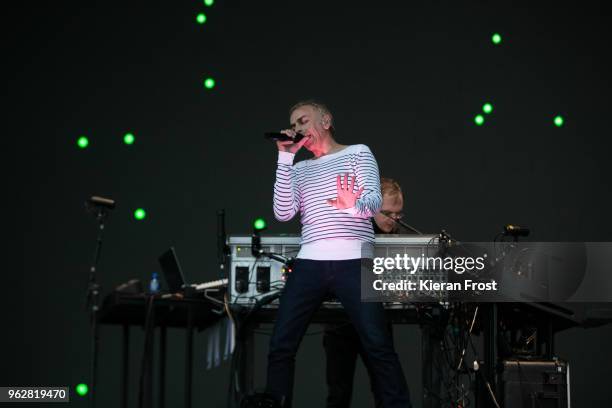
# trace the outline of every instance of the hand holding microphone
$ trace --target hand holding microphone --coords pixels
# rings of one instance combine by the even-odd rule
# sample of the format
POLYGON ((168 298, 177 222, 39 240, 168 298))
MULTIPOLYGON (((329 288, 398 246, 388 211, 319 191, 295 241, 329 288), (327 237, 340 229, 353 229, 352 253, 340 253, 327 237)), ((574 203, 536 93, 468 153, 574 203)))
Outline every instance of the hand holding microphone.
POLYGON ((275 140, 279 151, 283 151, 288 152, 294 154, 303 146, 308 139, 308 137, 297 133, 291 129, 284 130, 280 130, 280 134, 288 136, 292 140, 275 140))

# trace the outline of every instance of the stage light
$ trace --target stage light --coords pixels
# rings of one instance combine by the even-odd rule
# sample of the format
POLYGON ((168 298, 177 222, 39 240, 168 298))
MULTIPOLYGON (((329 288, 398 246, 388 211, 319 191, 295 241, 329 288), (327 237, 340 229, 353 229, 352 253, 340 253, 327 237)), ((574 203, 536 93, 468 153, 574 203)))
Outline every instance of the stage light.
POLYGON ((206 89, 210 89, 214 88, 215 84, 215 80, 214 79, 209 77, 204 80, 204 86, 206 89))
POLYGON ((554 122, 555 126, 559 127, 563 126, 564 122, 564 118, 561 116, 559 115, 554 118, 554 122))
POLYGON ((79 383, 75 388, 76 393, 80 396, 85 396, 88 392, 89 390, 87 385, 83 383, 79 383))
POLYGON ((484 117, 481 115, 477 115, 474 119, 475 124, 479 126, 481 126, 484 122, 484 117))
POLYGON ((486 114, 490 114, 493 110, 493 106, 489 103, 485 103, 482 108, 484 113, 486 114))
POLYGON ((496 33, 494 33, 491 38, 492 42, 497 45, 498 43, 499 45, 502 41, 502 38, 500 34, 496 33))
POLYGON ((213 5, 214 4, 214 0, 204 0, 204 5, 209 7, 213 5))
POLYGON ((135 139, 134 135, 131 133, 126 133, 124 136, 123 140, 126 145, 131 145, 134 143, 135 139))
POLYGON ((77 141, 77 143, 78 147, 82 149, 86 148, 89 144, 89 142, 88 138, 84 136, 80 136, 77 141))
POLYGON ((205 14, 203 13, 199 13, 196 18, 196 21, 200 24, 204 24, 207 20, 207 18, 205 14))
POLYGON ((137 220, 142 220, 146 218, 146 213, 144 209, 140 208, 139 208, 134 211, 134 218, 137 220))
POLYGON ((253 226, 255 230, 262 230, 266 228, 266 221, 262 218, 258 218, 254 221, 253 226))

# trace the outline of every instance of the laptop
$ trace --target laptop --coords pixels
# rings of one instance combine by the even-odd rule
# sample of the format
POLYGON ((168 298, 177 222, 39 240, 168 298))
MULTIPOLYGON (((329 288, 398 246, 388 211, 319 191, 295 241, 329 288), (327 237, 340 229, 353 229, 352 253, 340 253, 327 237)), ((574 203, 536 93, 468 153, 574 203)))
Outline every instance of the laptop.
POLYGON ((183 291, 185 282, 185 278, 177 257, 174 247, 171 247, 161 255, 158 259, 162 269, 169 293, 175 293, 183 291))

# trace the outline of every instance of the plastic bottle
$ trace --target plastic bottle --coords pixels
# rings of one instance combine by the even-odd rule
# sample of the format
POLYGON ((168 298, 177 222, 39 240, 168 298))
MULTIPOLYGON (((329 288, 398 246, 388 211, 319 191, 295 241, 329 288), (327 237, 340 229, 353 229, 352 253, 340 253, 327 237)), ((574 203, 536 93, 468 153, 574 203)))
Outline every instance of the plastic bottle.
POLYGON ((153 272, 151 280, 149 286, 149 292, 153 294, 158 293, 159 291, 159 285, 158 274, 155 272, 153 272))

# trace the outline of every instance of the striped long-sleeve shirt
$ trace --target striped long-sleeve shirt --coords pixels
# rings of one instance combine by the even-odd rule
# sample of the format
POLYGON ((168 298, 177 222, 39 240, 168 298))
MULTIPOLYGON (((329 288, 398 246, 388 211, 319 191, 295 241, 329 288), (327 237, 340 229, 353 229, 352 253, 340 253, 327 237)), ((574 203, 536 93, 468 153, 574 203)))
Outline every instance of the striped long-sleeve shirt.
POLYGON ((274 213, 277 220, 286 221, 291 219, 299 212, 301 217, 302 229, 302 246, 298 257, 313 259, 348 259, 361 257, 359 253, 364 243, 371 247, 374 241, 374 234, 370 218, 379 211, 382 203, 378 165, 370 149, 365 145, 350 145, 342 150, 316 159, 305 160, 293 165, 294 154, 280 151, 274 189, 274 213), (337 198, 337 176, 341 175, 343 183, 347 173, 351 179, 356 176, 354 192, 363 186, 364 190, 353 208, 339 210, 325 201, 337 198))

